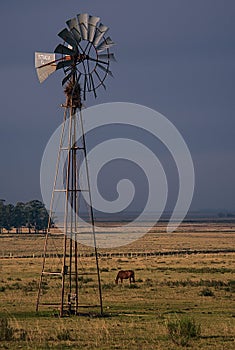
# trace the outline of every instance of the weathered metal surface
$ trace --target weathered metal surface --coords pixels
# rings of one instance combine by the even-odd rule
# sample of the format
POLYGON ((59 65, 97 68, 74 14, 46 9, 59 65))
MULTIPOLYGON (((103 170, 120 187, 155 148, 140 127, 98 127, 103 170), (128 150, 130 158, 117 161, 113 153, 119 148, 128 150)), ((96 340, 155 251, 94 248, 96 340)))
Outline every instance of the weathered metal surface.
POLYGON ((65 60, 57 63, 57 68, 56 68, 57 70, 63 68, 71 66, 71 65, 73 62, 73 60, 65 60))
POLYGON ((114 45, 115 45, 115 44, 109 36, 108 38, 104 39, 97 47, 98 52, 101 52, 108 48, 109 48, 114 45))
POLYGON ((110 54, 98 54, 98 60, 106 59, 111 61, 116 62, 116 59, 113 53, 108 53, 110 54))
POLYGON ((54 52, 57 53, 61 54, 66 55, 74 56, 75 55, 75 51, 61 44, 60 44, 55 48, 54 52))
POLYGON ((86 13, 84 14, 78 14, 77 16, 79 24, 81 35, 83 40, 87 40, 88 36, 88 14, 86 13))
POLYGON ((75 51, 76 51, 77 47, 77 44, 71 32, 66 28, 65 28, 59 33, 58 34, 59 38, 60 37, 66 42, 72 46, 75 51))
POLYGON ((76 17, 74 18, 73 18, 67 21, 66 22, 67 25, 70 30, 73 28, 74 28, 79 32, 80 30, 78 21, 76 17))
POLYGON ((96 30, 96 26, 100 19, 99 17, 91 16, 89 16, 88 23, 88 40, 91 42, 93 42, 94 37, 96 30))
POLYGON ((49 53, 35 52, 35 66, 38 78, 40 82, 41 83, 48 78, 48 76, 54 72, 56 70, 55 55, 54 53, 49 53))
POLYGON ((80 43, 81 39, 81 35, 79 31, 75 28, 72 28, 71 31, 75 40, 76 40, 77 45, 80 43))
POLYGON ((100 24, 96 29, 96 32, 94 37, 93 40, 93 45, 96 47, 99 43, 101 39, 102 39, 104 35, 109 29, 109 28, 101 23, 100 24))

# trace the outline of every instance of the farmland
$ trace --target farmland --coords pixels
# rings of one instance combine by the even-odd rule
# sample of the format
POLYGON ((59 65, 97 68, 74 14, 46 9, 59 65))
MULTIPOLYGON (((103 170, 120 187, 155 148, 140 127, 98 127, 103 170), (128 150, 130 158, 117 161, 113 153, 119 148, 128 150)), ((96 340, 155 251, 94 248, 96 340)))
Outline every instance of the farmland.
MULTIPOLYGON (((191 349, 233 349, 235 342, 235 274, 235 228, 233 224, 183 224, 176 233, 166 234, 164 225, 160 225, 139 240, 123 247, 108 249, 100 249, 100 266, 103 291, 104 316, 100 317, 94 312, 60 319, 55 309, 40 308, 39 313, 34 312, 37 292, 37 284, 41 269, 43 244, 44 239, 42 235, 26 235, 2 234, 0 238, 0 272, 0 318, 7 320, 9 329, 13 329, 12 339, 0 340, 0 348, 7 349, 145 349, 172 349, 181 348, 170 339, 167 325, 170 321, 187 317, 193 319, 201 328, 200 336, 189 341, 191 349), (127 281, 121 285, 115 285, 114 280, 119 269, 131 269, 135 271, 136 283, 130 286, 127 281)), ((95 302, 96 296, 96 281, 92 271, 94 271, 94 260, 88 247, 80 246, 80 266, 90 277, 83 280, 80 287, 80 299, 95 302)), ((60 260, 56 253, 61 245, 62 239, 61 235, 55 235, 53 242, 49 247, 47 263, 52 266, 59 266, 60 260)), ((43 298, 50 301, 55 298, 60 288, 60 279, 54 279, 46 285, 43 298)))

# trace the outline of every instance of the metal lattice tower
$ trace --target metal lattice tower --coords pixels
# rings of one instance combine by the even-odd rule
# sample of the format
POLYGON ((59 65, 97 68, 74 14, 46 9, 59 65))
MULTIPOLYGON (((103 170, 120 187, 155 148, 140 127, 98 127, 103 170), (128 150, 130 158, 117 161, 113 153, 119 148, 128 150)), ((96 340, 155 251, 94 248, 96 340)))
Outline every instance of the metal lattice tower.
POLYGON ((114 55, 109 50, 114 44, 110 37, 105 37, 108 27, 99 22, 100 18, 86 14, 78 14, 75 18, 66 21, 68 28, 64 29, 57 35, 65 41, 57 46, 53 53, 35 52, 35 66, 40 83, 56 70, 62 69, 65 74, 62 83, 66 97, 66 101, 64 105, 64 116, 56 165, 55 176, 50 207, 48 228, 45 240, 42 269, 40 278, 36 308, 37 312, 42 305, 54 306, 58 305, 61 318, 66 314, 77 314, 80 307, 87 307, 87 305, 80 305, 79 294, 79 283, 82 274, 79 269, 79 246, 77 238, 80 233, 79 228, 79 217, 82 192, 87 192, 89 201, 88 206, 89 217, 92 229, 92 234, 98 289, 98 302, 95 306, 100 308, 101 315, 103 313, 101 284, 95 232, 95 225, 88 165, 87 158, 87 151, 82 112, 83 101, 87 98, 87 93, 91 93, 97 98, 97 90, 101 85, 106 89, 104 82, 107 76, 112 74, 110 70, 110 61, 115 61, 114 55), (54 271, 47 269, 48 249, 48 242, 53 236, 53 215, 56 203, 56 197, 61 193, 63 197, 63 211, 56 224, 63 236, 63 252, 61 258, 61 269, 54 271), (43 293, 44 280, 48 278, 57 278, 61 278, 61 290, 59 303, 50 300, 47 304, 41 301, 43 293), (79 176, 79 167, 82 158, 85 163, 85 182, 79 176))

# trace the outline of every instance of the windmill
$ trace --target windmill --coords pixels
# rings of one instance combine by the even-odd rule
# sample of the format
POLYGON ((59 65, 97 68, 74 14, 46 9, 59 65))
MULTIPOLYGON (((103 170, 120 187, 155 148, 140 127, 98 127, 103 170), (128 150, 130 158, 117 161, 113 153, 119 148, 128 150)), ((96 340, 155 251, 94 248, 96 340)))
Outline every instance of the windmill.
POLYGON ((64 41, 55 48, 54 53, 35 52, 35 67, 40 83, 47 79, 52 73, 58 70, 63 70, 64 76, 62 82, 67 101, 62 106, 64 110, 64 116, 57 161, 49 215, 49 222, 44 247, 43 261, 36 306, 36 312, 40 306, 46 304, 41 302, 44 278, 52 277, 61 279, 61 290, 59 303, 46 303, 50 306, 58 305, 61 317, 67 313, 72 314, 77 314, 80 306, 79 301, 79 282, 78 247, 77 236, 79 232, 78 222, 80 206, 80 198, 83 191, 88 192, 89 204, 88 206, 92 231, 98 290, 98 306, 103 314, 101 283, 95 233, 95 226, 90 185, 86 143, 82 113, 83 102, 87 99, 88 92, 92 94, 96 99, 98 87, 106 88, 104 81, 108 75, 113 76, 110 67, 110 62, 115 60, 114 54, 109 49, 115 44, 106 34, 109 28, 100 22, 100 18, 86 14, 78 14, 77 16, 67 21, 67 26, 57 35, 64 41), (63 235, 63 249, 61 270, 52 271, 46 268, 48 241, 52 234, 53 215, 55 203, 55 198, 58 193, 64 193, 64 209, 62 216, 60 229, 63 235), (85 161, 86 177, 86 188, 80 182, 78 167, 78 160, 80 153, 85 161), (63 183, 58 183, 58 174, 63 171, 63 183), (63 156, 67 159, 64 168, 60 168, 63 156), (80 145, 76 142, 80 132, 80 145))

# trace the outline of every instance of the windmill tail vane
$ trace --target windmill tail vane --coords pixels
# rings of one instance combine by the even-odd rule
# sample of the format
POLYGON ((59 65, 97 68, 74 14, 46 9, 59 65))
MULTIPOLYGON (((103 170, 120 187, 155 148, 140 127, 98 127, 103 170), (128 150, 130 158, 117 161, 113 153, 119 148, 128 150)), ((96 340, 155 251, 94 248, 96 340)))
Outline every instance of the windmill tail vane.
POLYGON ((110 62, 116 62, 114 54, 110 52, 110 48, 115 44, 110 37, 105 37, 109 28, 101 23, 99 17, 91 16, 87 14, 79 14, 66 22, 68 28, 64 28, 58 35, 64 42, 57 45, 53 53, 35 52, 35 66, 38 78, 41 83, 45 81, 49 76, 57 70, 63 69, 65 76, 62 81, 62 85, 68 84, 65 90, 67 96, 73 92, 76 96, 73 100, 79 109, 81 105, 76 102, 78 95, 80 95, 81 99, 86 100, 87 92, 92 92, 95 98, 97 97, 96 90, 101 86, 105 87, 104 81, 108 75, 113 76, 110 67, 110 62))

